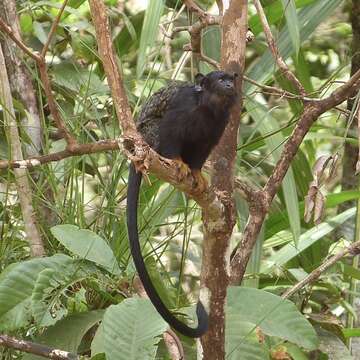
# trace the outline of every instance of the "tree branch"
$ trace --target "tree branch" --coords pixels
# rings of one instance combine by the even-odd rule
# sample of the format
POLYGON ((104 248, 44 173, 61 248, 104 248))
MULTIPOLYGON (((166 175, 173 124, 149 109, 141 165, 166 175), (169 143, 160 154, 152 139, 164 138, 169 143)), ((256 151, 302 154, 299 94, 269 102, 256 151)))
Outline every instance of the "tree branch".
POLYGON ((79 358, 78 356, 69 352, 57 349, 52 348, 39 344, 27 341, 17 339, 13 337, 4 334, 0 334, 0 345, 5 347, 14 349, 51 359, 58 360, 78 360, 79 358))
POLYGON ((306 96, 306 92, 300 81, 296 77, 289 69, 287 65, 281 56, 271 32, 269 24, 262 6, 259 0, 254 0, 254 4, 257 10, 260 20, 262 24, 263 28, 269 47, 278 66, 281 71, 290 82, 292 83, 302 96, 306 96))
POLYGON ((111 92, 120 127, 126 133, 136 132, 135 125, 132 116, 126 93, 118 66, 118 62, 114 50, 111 37, 111 33, 105 4, 100 0, 89 0, 91 14, 94 25, 95 28, 99 54, 101 59, 111 92))
POLYGON ((341 259, 346 256, 354 257, 360 254, 360 241, 357 241, 336 254, 332 256, 322 264, 314 270, 307 276, 292 287, 284 292, 282 295, 283 298, 288 298, 307 285, 313 282, 319 278, 322 274, 341 259))
POLYGON ((356 93, 360 88, 360 71, 358 71, 343 85, 338 88, 329 96, 325 99, 305 102, 304 110, 299 121, 295 127, 291 136, 285 144, 279 159, 262 191, 257 194, 257 202, 252 204, 251 211, 247 224, 244 230, 242 241, 231 262, 231 283, 236 284, 241 282, 245 273, 246 267, 266 214, 268 212, 273 199, 279 189, 292 161, 298 150, 302 141, 312 125, 320 115, 340 104, 356 93))

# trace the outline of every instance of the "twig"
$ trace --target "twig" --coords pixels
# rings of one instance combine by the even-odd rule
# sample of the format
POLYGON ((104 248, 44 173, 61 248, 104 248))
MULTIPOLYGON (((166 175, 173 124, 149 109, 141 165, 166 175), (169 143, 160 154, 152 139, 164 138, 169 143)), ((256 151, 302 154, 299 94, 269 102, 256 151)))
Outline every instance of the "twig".
POLYGON ((262 24, 263 28, 269 47, 278 66, 287 79, 292 83, 302 96, 306 96, 306 92, 300 81, 297 78, 289 69, 287 65, 281 56, 271 32, 269 24, 262 6, 259 0, 254 0, 254 4, 257 10, 260 20, 262 24))
POLYGON ((89 2, 92 19, 95 27, 98 49, 102 62, 111 92, 120 127, 123 129, 124 133, 136 133, 135 126, 125 90, 115 54, 112 41, 110 28, 105 5, 102 0, 90 0, 89 2))
POLYGON ((313 282, 319 278, 322 274, 341 259, 346 256, 354 257, 360 254, 360 240, 347 247, 331 257, 314 270, 302 280, 286 291, 282 294, 282 298, 288 298, 307 285, 313 282))
POLYGON ((11 348, 36 355, 51 359, 60 360, 78 360, 79 358, 78 356, 69 352, 62 350, 51 348, 40 344, 22 340, 3 334, 0 334, 0 346, 5 346, 3 347, 11 348))
POLYGON ((68 0, 64 0, 64 1, 54 21, 53 22, 50 30, 48 36, 46 43, 45 43, 41 52, 41 57, 44 59, 51 41, 56 29, 58 25, 64 10, 67 4, 68 0))
POLYGON ((104 140, 98 142, 82 144, 77 144, 73 147, 71 151, 68 149, 61 151, 45 155, 22 160, 18 159, 12 161, 0 160, 0 169, 30 169, 47 163, 61 160, 69 157, 89 154, 107 151, 115 150, 119 150, 119 142, 116 140, 104 140))
POLYGON ((20 48, 29 56, 34 60, 37 62, 41 62, 43 60, 42 59, 39 54, 38 54, 33 51, 28 47, 19 39, 8 25, 0 18, 0 30, 1 30, 11 38, 18 46, 20 48))
POLYGON ((250 215, 246 226, 244 230, 242 241, 231 262, 231 283, 238 284, 243 278, 250 256, 263 222, 273 200, 289 168, 291 163, 299 148, 302 141, 312 125, 320 115, 340 104, 347 99, 352 96, 360 89, 360 69, 346 83, 335 90, 331 95, 324 99, 313 101, 309 101, 305 103, 304 110, 291 135, 285 144, 282 151, 280 158, 275 166, 271 175, 262 191, 257 194, 257 201, 253 203, 250 209, 250 215))
POLYGON ((260 191, 260 189, 256 189, 250 182, 249 180, 241 177, 236 177, 235 180, 235 187, 239 192, 244 199, 248 202, 250 202, 255 201, 253 197, 256 192, 260 191))

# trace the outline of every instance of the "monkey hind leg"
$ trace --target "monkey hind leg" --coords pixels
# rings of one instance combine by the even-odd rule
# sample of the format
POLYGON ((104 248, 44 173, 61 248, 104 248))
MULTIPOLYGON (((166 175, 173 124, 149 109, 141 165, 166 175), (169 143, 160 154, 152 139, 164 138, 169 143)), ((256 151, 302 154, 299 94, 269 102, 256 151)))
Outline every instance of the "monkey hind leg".
POLYGON ((200 169, 192 169, 191 171, 196 183, 196 191, 200 193, 206 190, 208 186, 208 183, 206 179, 203 175, 200 169))

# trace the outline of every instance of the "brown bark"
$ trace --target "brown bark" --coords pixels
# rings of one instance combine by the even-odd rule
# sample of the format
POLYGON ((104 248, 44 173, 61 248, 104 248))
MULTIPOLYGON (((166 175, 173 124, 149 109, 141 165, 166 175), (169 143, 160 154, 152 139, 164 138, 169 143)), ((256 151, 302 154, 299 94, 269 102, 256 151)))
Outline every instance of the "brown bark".
MULTIPOLYGON (((346 142, 345 145, 342 167, 343 173, 341 181, 342 189, 345 190, 352 190, 358 188, 358 176, 355 175, 356 169, 356 163, 358 159, 358 148, 352 144, 346 142)), ((360 2, 357 0, 352 0, 351 21, 353 34, 352 43, 352 52, 351 75, 355 74, 360 68, 360 2)), ((339 211, 343 211, 355 205, 355 201, 347 202, 339 206, 339 211)), ((350 130, 356 132, 357 130, 357 122, 355 118, 351 125, 350 130)), ((348 101, 347 107, 350 111, 353 107, 354 103, 353 99, 348 101)))
MULTIPOLYGON (((6 65, 8 72, 10 85, 13 96, 18 99, 24 106, 28 113, 28 116, 24 115, 21 119, 22 129, 26 134, 31 143, 24 146, 27 156, 38 156, 41 150, 41 142, 42 138, 41 129, 40 118, 37 105, 36 95, 29 72, 24 64, 24 58, 22 52, 18 50, 16 45, 12 40, 7 37, 3 37, 0 41, 2 45, 6 65)), ((16 4, 14 0, 0 2, 0 16, 9 25, 16 36, 21 39, 19 22, 16 11, 16 4)))
POLYGON ((0 345, 5 347, 15 349, 24 352, 40 356, 46 358, 57 360, 77 360, 80 358, 76 355, 59 349, 50 348, 46 346, 39 344, 31 342, 18 339, 4 334, 0 334, 0 345))
MULTIPOLYGON (((217 212, 208 213, 207 208, 203 208, 204 235, 201 280, 202 288, 202 301, 207 300, 209 314, 209 330, 201 339, 202 350, 204 359, 225 359, 225 310, 226 294, 230 276, 229 270, 230 254, 230 239, 236 219, 235 214, 235 206, 233 197, 234 179, 234 167, 236 156, 237 138, 242 102, 240 93, 238 104, 232 109, 230 121, 219 144, 214 151, 212 155, 213 170, 211 179, 213 191, 219 195, 221 206, 217 212)), ((238 90, 242 88, 242 75, 244 71, 247 24, 247 0, 231 0, 229 8, 225 10, 223 19, 222 56, 221 67, 226 71, 240 74, 237 83, 238 90)))
MULTIPOLYGON (((34 210, 32 204, 32 194, 27 172, 25 169, 19 169, 14 170, 17 189, 23 217, 25 230, 31 253, 32 256, 43 256, 45 252, 41 237, 36 224, 36 219, 34 215, 34 210)), ((3 104, 4 112, 4 121, 8 136, 8 140, 10 144, 11 156, 14 158, 22 160, 23 158, 16 120, 15 113, 13 106, 9 82, 1 45, 0 46, 0 92, 1 104, 3 104)))
POLYGON ((135 127, 127 97, 118 65, 118 63, 112 44, 111 33, 105 5, 102 1, 94 0, 89 1, 91 11, 92 19, 94 23, 98 45, 98 51, 101 58, 109 85, 111 89, 113 99, 115 108, 119 122, 120 127, 125 132, 131 133, 135 131, 135 127))

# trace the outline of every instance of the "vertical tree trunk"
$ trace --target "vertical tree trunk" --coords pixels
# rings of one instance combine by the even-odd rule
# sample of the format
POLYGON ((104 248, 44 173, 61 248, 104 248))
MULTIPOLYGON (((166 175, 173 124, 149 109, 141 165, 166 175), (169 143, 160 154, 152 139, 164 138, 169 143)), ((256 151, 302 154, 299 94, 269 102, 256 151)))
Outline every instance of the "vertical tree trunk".
MULTIPOLYGON (((26 134, 31 143, 25 144, 24 148, 26 152, 25 155, 31 157, 38 156, 41 151, 41 139, 42 139, 40 119, 37 104, 35 92, 30 75, 24 63, 22 51, 18 49, 15 43, 7 37, 3 37, 0 41, 2 45, 5 61, 8 72, 10 86, 12 94, 23 104, 28 113, 21 118, 22 129, 26 134)), ((9 25, 16 36, 21 39, 19 22, 16 11, 16 4, 14 0, 7 0, 5 1, 0 1, 0 15, 5 22, 9 25)))
MULTIPOLYGON (((357 158, 358 158, 358 148, 352 144, 346 143, 345 146, 343 164, 343 173, 341 182, 343 190, 352 190, 358 187, 358 178, 355 174, 357 158)), ((352 52, 351 75, 355 74, 360 68, 360 2, 357 0, 352 0, 351 21, 353 34, 352 45, 352 52)), ((341 207, 341 211, 353 206, 354 206, 354 203, 346 202, 341 207)), ((357 132, 357 124, 355 119, 351 125, 351 129, 357 132)), ((350 99, 347 106, 350 111, 354 105, 354 101, 350 99)))
MULTIPOLYGON (((234 178, 234 166, 236 157, 237 137, 242 102, 240 90, 239 101, 232 111, 230 121, 219 144, 212 154, 213 169, 212 178, 212 187, 221 199, 221 208, 216 211, 203 211, 203 218, 205 230, 204 237, 201 282, 209 300, 210 322, 210 329, 201 339, 203 359, 225 359, 225 307, 226 293, 230 277, 230 239, 236 219, 233 194, 234 178)), ((232 0, 225 10, 222 27, 223 32, 222 39, 222 69, 228 72, 235 72, 240 75, 237 82, 239 91, 242 85, 242 76, 245 64, 245 54, 247 23, 247 0, 232 0)))
MULTIPOLYGON (((36 221, 32 204, 32 194, 28 176, 27 170, 22 168, 14 169, 16 184, 23 218, 25 231, 30 249, 31 256, 44 256, 44 249, 40 234, 36 225, 36 221)), ((21 148, 21 144, 16 121, 16 117, 12 101, 11 91, 1 45, 0 43, 0 93, 1 103, 6 111, 4 111, 4 123, 10 145, 11 159, 23 160, 21 148)))

